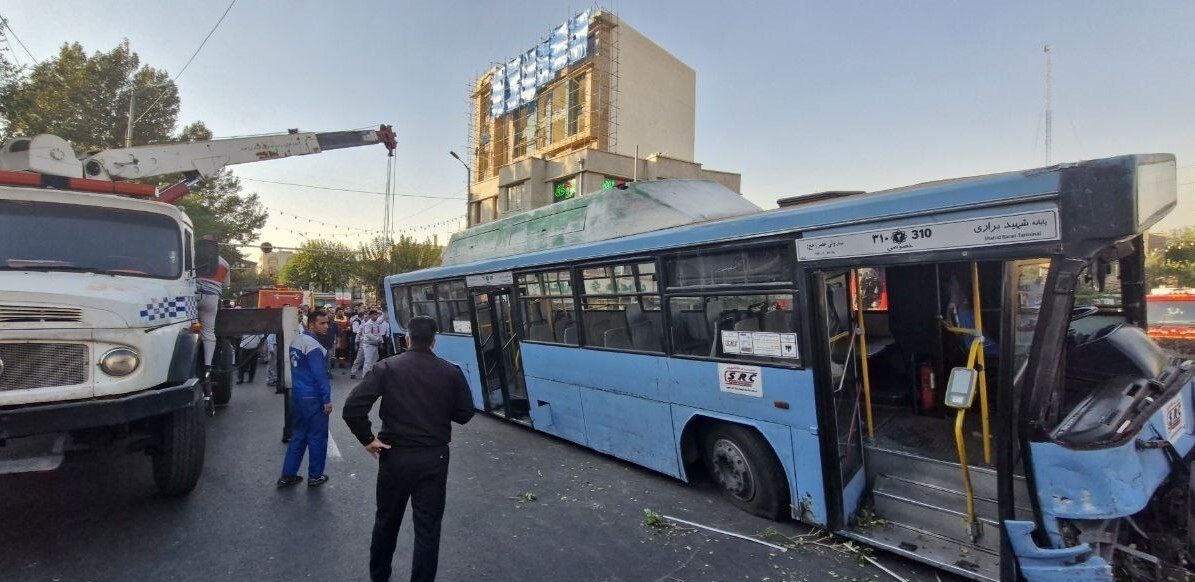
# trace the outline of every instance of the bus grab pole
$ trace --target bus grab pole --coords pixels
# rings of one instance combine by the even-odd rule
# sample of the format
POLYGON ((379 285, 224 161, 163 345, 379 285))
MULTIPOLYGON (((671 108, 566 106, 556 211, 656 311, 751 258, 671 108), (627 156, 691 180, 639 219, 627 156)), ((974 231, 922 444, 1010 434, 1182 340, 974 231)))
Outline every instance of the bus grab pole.
POLYGON ((872 405, 870 392, 869 371, 867 355, 866 330, 863 315, 862 302, 858 292, 858 271, 853 269, 851 273, 852 289, 852 295, 855 305, 859 350, 859 354, 864 393, 865 409, 869 439, 874 439, 874 431, 872 405))
MULTIPOLYGON (((983 347, 981 343, 977 357, 978 362, 982 432, 983 436, 984 459, 986 464, 991 464, 991 440, 989 418, 989 406, 986 379, 986 364, 983 347)), ((984 342, 980 299, 979 280, 977 262, 971 262, 971 270, 972 302, 973 306, 974 328, 979 341, 984 342)))

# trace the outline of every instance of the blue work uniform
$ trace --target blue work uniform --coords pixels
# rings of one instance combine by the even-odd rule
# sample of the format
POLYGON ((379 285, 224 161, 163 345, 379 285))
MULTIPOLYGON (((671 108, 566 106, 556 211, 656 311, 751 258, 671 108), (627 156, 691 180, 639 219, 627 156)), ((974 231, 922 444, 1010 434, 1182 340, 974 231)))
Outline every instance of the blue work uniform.
POLYGON ((326 366, 327 352, 310 331, 306 331, 288 348, 292 374, 292 405, 293 431, 285 457, 282 474, 286 477, 296 476, 306 451, 308 455, 308 473, 311 478, 323 476, 326 462, 328 435, 328 415, 324 413, 324 406, 331 403, 331 387, 328 379, 326 366))

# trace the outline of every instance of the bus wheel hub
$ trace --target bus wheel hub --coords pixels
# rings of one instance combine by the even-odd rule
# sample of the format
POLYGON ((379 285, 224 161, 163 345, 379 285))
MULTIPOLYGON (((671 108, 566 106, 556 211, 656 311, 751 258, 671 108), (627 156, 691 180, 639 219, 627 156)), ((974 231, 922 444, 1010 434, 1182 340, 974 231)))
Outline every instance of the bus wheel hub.
POLYGON ((715 444, 713 454, 714 477, 725 490, 733 496, 742 500, 750 500, 754 495, 754 485, 750 467, 743 452, 733 442, 720 438, 715 444))

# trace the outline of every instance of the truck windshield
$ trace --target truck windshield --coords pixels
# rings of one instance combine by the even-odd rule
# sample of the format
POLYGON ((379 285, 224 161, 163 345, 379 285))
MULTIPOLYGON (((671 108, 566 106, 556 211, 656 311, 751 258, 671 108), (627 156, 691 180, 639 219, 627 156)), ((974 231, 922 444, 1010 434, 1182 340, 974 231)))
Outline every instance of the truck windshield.
POLYGON ((159 278, 177 278, 181 274, 182 260, 180 229, 176 221, 165 215, 127 210, 65 204, 8 200, 0 202, 0 270, 42 270, 92 272, 159 278))

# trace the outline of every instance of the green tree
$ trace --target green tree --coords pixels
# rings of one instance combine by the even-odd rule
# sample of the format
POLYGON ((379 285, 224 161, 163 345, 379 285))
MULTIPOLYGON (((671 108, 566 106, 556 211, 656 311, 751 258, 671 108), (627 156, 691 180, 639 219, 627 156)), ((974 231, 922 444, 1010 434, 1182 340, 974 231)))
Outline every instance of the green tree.
POLYGON ((414 237, 400 236, 397 241, 379 237, 367 244, 360 245, 357 254, 358 258, 355 269, 357 284, 366 289, 374 290, 384 276, 438 266, 441 261, 442 248, 434 244, 430 238, 418 243, 414 237))
MULTIPOLYGON (((135 100, 132 145, 212 139, 212 132, 200 121, 189 124, 174 136, 180 102, 178 92, 167 72, 144 65, 126 41, 107 52, 97 52, 89 56, 79 43, 64 44, 56 56, 35 66, 25 75, 0 57, 0 117, 5 135, 31 135, 50 133, 70 140, 77 152, 123 147, 130 100, 135 100)), ((210 179, 196 186, 178 204, 192 219, 197 236, 211 235, 221 242, 246 245, 256 240, 268 217, 256 194, 242 195, 240 181, 228 171, 221 171, 210 179)), ((230 264, 243 257, 235 246, 221 246, 221 253, 230 264)), ((156 176, 153 181, 161 188, 180 181, 181 175, 156 176)))
POLYGON ((305 288, 312 284, 320 291, 331 291, 347 287, 353 275, 357 262, 354 258, 354 251, 343 243, 316 239, 311 239, 304 242, 296 253, 286 264, 279 276, 280 281, 292 287, 305 288))
POLYGON ((0 115, 5 121, 4 138, 19 135, 31 136, 42 133, 52 133, 71 141, 77 151, 123 147, 125 139, 130 101, 135 101, 132 140, 135 145, 167 140, 176 125, 180 103, 177 89, 167 72, 141 64, 138 55, 131 51, 127 40, 107 52, 88 55, 79 43, 64 44, 55 57, 35 65, 24 75, 5 85, 0 93, 0 115))
POLYGON ((1165 249, 1152 251, 1146 258, 1146 271, 1150 287, 1168 286, 1173 287, 1195 287, 1195 227, 1186 227, 1169 232, 1165 249))

